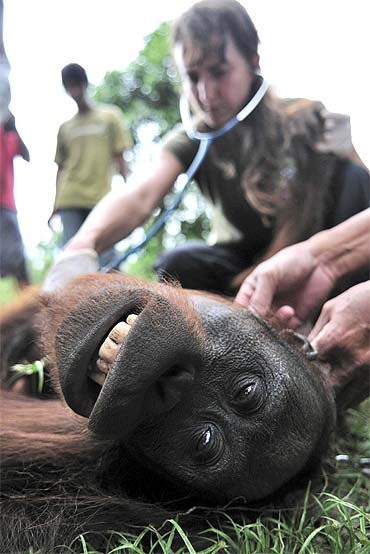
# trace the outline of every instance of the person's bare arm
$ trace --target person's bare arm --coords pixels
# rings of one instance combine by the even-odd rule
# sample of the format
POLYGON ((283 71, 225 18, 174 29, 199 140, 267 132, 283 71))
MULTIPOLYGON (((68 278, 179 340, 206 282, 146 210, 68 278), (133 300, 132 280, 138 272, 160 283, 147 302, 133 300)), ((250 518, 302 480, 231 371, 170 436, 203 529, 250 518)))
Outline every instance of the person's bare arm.
POLYGON ((14 115, 11 112, 4 126, 5 130, 9 132, 13 131, 16 134, 18 142, 17 149, 17 155, 21 156, 25 161, 30 161, 30 155, 28 149, 20 135, 17 128, 14 115))
POLYGON ((289 324, 296 327, 321 305, 338 279, 345 275, 365 266, 369 262, 370 250, 370 207, 333 228, 320 232, 307 240, 282 250, 258 266, 244 281, 236 297, 236 302, 255 311, 264 316, 271 307, 280 308, 280 313, 289 324))
POLYGON ((29 151, 27 147, 20 136, 18 132, 17 131, 19 142, 19 154, 25 161, 29 162, 30 160, 30 156, 29 151))
POLYGON ((57 189, 58 185, 60 179, 60 176, 63 170, 63 166, 62 165, 58 165, 57 169, 56 178, 56 187, 57 189))
POLYGON ((117 165, 118 171, 118 173, 122 176, 124 180, 126 180, 128 176, 128 169, 127 164, 123 156, 123 152, 122 152, 115 154, 114 158, 117 165))
POLYGON ((102 199, 92 211, 78 232, 65 247, 66 252, 80 249, 91 248, 100 253, 128 235, 145 221, 172 187, 177 177, 183 170, 181 163, 174 155, 167 151, 163 150, 156 162, 152 164, 146 176, 133 176, 138 183, 135 187, 111 192, 102 199))
POLYGON ((312 254, 316 259, 318 264, 326 267, 328 272, 332 274, 335 281, 348 274, 364 266, 369 263, 370 253, 370 208, 359 213, 338 225, 330 229, 321 232, 315 235, 306 241, 312 254))
POLYGON ((143 223, 146 219, 159 204, 161 200, 172 187, 175 180, 182 171, 182 165, 174 155, 166 151, 162 151, 156 163, 151 166, 147 175, 136 179, 138 183, 134 189, 126 188, 118 192, 113 191, 104 197, 92 211, 78 232, 65 247, 44 280, 43 291, 52 291, 64 285, 72 278, 80 274, 98 271, 99 266, 97 252, 101 252, 127 236, 130 232, 143 223))

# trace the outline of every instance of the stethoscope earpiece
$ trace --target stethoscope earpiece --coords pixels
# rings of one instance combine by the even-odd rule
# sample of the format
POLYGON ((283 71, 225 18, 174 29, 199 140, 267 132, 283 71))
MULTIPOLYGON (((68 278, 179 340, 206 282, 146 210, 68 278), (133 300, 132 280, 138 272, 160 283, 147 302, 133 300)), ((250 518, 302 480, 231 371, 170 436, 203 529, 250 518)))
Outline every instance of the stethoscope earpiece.
POLYGON ((223 126, 221 128, 211 132, 202 132, 198 131, 193 127, 193 123, 189 103, 187 99, 184 95, 181 96, 179 105, 182 122, 185 130, 189 138, 199 140, 213 140, 222 136, 228 132, 238 124, 246 119, 259 104, 265 95, 268 89, 268 84, 261 76, 261 84, 253 96, 241 110, 223 126))

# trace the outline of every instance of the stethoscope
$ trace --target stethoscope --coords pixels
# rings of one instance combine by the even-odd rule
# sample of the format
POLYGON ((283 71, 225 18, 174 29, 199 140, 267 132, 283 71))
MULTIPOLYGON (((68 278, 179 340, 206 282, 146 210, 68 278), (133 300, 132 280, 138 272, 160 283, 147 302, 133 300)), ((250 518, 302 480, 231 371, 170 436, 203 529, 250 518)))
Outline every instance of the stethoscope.
POLYGON ((136 245, 123 254, 116 257, 113 261, 103 267, 98 271, 105 273, 118 268, 120 264, 127 260, 128 257, 136 253, 142 249, 160 229, 173 211, 177 208, 194 176, 204 160, 211 145, 214 140, 226 134, 238 124, 246 119, 259 104, 265 95, 268 89, 268 83, 260 76, 261 82, 257 90, 244 107, 223 126, 215 131, 207 132, 201 132, 196 130, 193 126, 193 120, 188 100, 185 96, 181 96, 179 108, 184 129, 190 139, 199 141, 198 149, 191 164, 186 172, 181 174, 175 181, 174 186, 179 185, 180 189, 171 205, 165 209, 142 240, 136 245))

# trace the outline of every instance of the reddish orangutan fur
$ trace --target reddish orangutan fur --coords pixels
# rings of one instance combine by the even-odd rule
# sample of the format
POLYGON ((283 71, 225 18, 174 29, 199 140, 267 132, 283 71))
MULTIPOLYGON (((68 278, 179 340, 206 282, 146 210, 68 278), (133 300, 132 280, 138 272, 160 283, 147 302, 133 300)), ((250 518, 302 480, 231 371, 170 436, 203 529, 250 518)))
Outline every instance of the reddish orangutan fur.
MULTIPOLYGON (((7 529, 0 541, 0 553, 15 553, 29 546, 23 529, 31 529, 32 545, 35 549, 70 541, 83 530, 98 531, 135 525, 144 526, 150 522, 158 525, 169 517, 174 516, 176 512, 140 499, 140 492, 143 482, 140 471, 123 452, 120 461, 120 476, 111 474, 110 469, 120 456, 120 448, 115 447, 114 443, 91 437, 87 431, 87 420, 75 414, 59 399, 47 400, 19 395, 3 390, 1 394, 2 429, 1 434, 1 459, 3 470, 1 492, 2 496, 1 529, 7 529), (131 497, 123 490, 117 495, 116 481, 130 483, 131 497)), ((15 305, 5 309, 1 319, 1 368, 2 386, 6 385, 9 374, 9 365, 18 361, 12 349, 22 343, 22 358, 34 359, 35 354, 40 357, 41 347, 35 348, 34 340, 39 331, 38 327, 40 307, 48 303, 53 294, 40 300, 36 290, 22 295, 15 305)), ((74 306, 73 298, 70 304, 59 305, 53 313, 54 325, 58 325, 74 306)), ((173 301, 180 303, 191 317, 191 304, 174 288, 168 289, 173 301)), ((55 390, 59 389, 58 379, 54 374, 53 379, 55 390)), ((150 287, 158 291, 161 287, 154 283, 150 287)), ((158 478, 153 479, 153 483, 158 483, 158 478)))
MULTIPOLYGON (((8 530, 1 535, 0 552, 15 554, 31 546, 44 552, 57 552, 56 544, 69 544, 79 533, 87 531, 105 533, 110 529, 132 529, 150 524, 159 526, 167 519, 178 516, 189 532, 197 530, 202 521, 216 516, 204 509, 185 511, 193 506, 196 499, 189 500, 182 498, 180 504, 169 500, 175 496, 171 490, 165 490, 160 477, 144 470, 118 444, 93 437, 87 432, 87 420, 74 414, 63 401, 34 398, 2 391, 2 428, 1 448, 3 472, 1 492, 2 496, 1 528, 8 530)), ((2 322, 1 343, 9 346, 21 342, 25 345, 22 355, 27 356, 27 346, 35 354, 34 338, 39 332, 40 307, 47 306, 51 310, 54 330, 50 329, 41 342, 51 340, 56 329, 75 306, 77 297, 51 308, 53 295, 46 295, 40 299, 32 294, 22 300, 23 310, 8 308, 2 322)), ((180 288, 135 280, 133 284, 159 292, 186 311, 196 331, 201 333, 198 320, 186 295, 180 288)), ((10 347, 2 351, 9 357, 1 360, 3 384, 7 382, 9 360, 15 360, 10 347)), ((57 374, 53 374, 54 389, 59 390, 57 374)), ((90 282, 90 277, 86 276, 81 281, 81 287, 90 282)), ((96 536, 91 539, 98 548, 100 539, 96 536)), ((104 277, 114 282, 117 276, 104 277)))

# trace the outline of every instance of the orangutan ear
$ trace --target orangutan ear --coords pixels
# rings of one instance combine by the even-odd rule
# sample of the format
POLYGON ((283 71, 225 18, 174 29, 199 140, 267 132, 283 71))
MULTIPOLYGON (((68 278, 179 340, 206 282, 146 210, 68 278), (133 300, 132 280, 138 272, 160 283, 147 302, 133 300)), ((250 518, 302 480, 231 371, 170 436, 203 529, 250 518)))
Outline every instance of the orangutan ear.
POLYGON ((320 360, 316 351, 315 352, 305 336, 295 332, 292 333, 295 340, 302 341, 302 349, 309 360, 315 363, 315 369, 320 374, 320 378, 325 385, 328 391, 334 398, 338 413, 357 405, 368 397, 370 388, 370 374, 368 365, 358 366, 355 361, 346 352, 339 350, 332 352, 331 356, 325 360, 320 360))
POLYGON ((349 408, 353 408, 364 400, 369 396, 370 384, 370 374, 368 365, 364 365, 357 367, 354 361, 349 360, 345 355, 337 356, 331 360, 329 378, 329 382, 334 394, 337 411, 341 412, 349 408))

